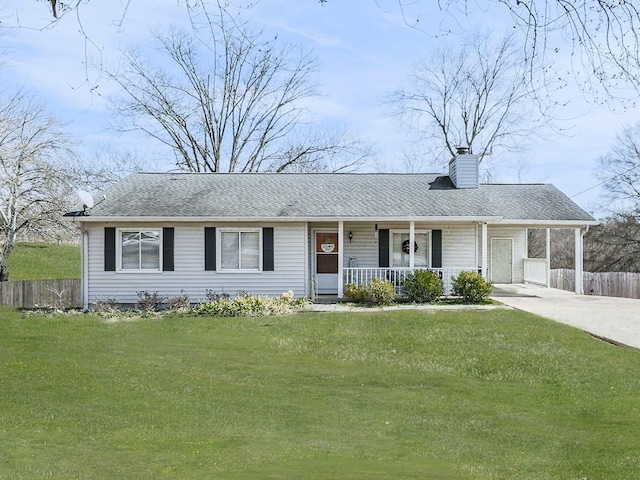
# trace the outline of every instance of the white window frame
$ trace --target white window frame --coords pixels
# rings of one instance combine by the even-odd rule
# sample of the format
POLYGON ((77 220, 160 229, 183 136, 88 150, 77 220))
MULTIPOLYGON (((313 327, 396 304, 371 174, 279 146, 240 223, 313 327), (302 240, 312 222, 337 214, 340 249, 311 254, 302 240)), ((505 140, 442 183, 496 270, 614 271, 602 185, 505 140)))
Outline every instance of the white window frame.
MULTIPOLYGON (((406 267, 393 266, 393 235, 397 233, 398 234, 405 234, 410 235, 410 229, 393 229, 388 233, 390 234, 389 245, 389 262, 390 268, 410 268, 406 267)), ((414 235, 421 234, 428 234, 428 250, 427 254, 428 262, 428 267, 416 267, 413 269, 425 268, 432 269, 432 230, 430 229, 427 230, 423 229, 418 230, 414 230, 414 235)))
MULTIPOLYGON (((218 272, 233 273, 262 272, 263 262, 263 243, 262 228, 258 227, 224 227, 216 229, 216 263, 218 272), (241 233, 258 233, 259 238, 258 249, 258 268, 247 268, 229 269, 223 268, 222 255, 222 233, 238 233, 240 243, 241 233)), ((240 256, 241 252, 241 245, 239 242, 239 252, 238 265, 241 266, 241 260, 240 256)))
POLYGON ((163 259, 163 229, 158 227, 149 228, 147 227, 138 227, 134 226, 132 227, 121 227, 116 229, 116 272, 123 273, 157 273, 162 271, 163 259), (122 233, 141 233, 143 232, 153 232, 158 234, 159 238, 158 268, 150 269, 144 269, 140 268, 134 269, 128 268, 126 269, 122 267, 122 233))

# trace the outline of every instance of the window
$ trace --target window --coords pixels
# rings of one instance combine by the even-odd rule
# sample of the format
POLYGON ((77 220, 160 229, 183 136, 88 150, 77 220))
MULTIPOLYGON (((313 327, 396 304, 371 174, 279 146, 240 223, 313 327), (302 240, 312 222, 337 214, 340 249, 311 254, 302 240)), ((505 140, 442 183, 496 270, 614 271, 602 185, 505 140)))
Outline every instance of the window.
POLYGON ((219 236, 220 248, 220 270, 260 270, 261 261, 260 234, 260 229, 244 229, 240 230, 222 229, 219 236))
MULTIPOLYGON (((391 246, 392 267, 409 267, 410 258, 410 247, 409 232, 393 232, 391 246)), ((414 232, 414 268, 429 268, 429 257, 430 245, 428 232, 414 232)))
POLYGON ((143 231, 135 230, 119 230, 119 236, 120 270, 135 271, 160 271, 161 230, 147 230, 143 231))

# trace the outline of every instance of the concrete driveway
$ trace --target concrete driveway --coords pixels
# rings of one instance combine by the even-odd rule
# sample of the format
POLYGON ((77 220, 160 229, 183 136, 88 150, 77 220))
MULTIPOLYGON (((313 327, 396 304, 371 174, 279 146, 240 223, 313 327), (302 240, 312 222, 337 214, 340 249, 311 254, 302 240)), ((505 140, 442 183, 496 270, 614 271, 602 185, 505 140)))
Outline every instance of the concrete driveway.
POLYGON ((569 325, 573 326, 600 337, 629 346, 640 348, 640 300, 614 297, 578 295, 569 292, 532 285, 496 285, 496 290, 492 298, 508 306, 539 315, 569 325))

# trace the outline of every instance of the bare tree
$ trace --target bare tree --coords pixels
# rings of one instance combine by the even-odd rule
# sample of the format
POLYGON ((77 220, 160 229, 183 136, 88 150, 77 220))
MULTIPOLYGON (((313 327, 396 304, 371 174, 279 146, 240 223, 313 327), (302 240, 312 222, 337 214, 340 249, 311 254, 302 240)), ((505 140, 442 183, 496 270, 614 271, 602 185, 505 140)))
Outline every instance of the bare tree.
POLYGON ((612 199, 625 201, 628 206, 634 209, 640 209, 640 122, 626 126, 617 134, 613 145, 608 153, 598 158, 598 174, 603 179, 603 186, 612 199))
POLYGON ((47 112, 43 105, 24 92, 19 92, 0 102, 0 244, 0 281, 7 281, 9 277, 8 259, 20 234, 29 231, 36 232, 47 239, 60 231, 58 227, 62 224, 62 214, 68 210, 70 189, 69 178, 60 166, 60 156, 69 152, 67 139, 61 129, 61 124, 47 112))
POLYGON ((321 134, 308 123, 306 105, 318 94, 314 78, 316 62, 312 55, 296 47, 279 45, 277 38, 267 40, 259 33, 251 33, 246 25, 238 23, 221 6, 213 17, 203 8, 196 14, 192 13, 194 33, 172 29, 155 37, 163 58, 161 67, 150 64, 140 53, 130 52, 126 53, 126 69, 109 75, 122 87, 125 97, 113 102, 117 109, 130 123, 131 128, 139 129, 173 150, 178 168, 194 172, 239 172, 308 170, 327 169, 339 157, 344 158, 338 169, 350 169, 363 161, 357 143, 345 141, 342 137, 321 134))
POLYGON ((626 212, 615 214, 603 220, 601 224, 592 228, 585 237, 585 267, 586 271, 603 272, 633 272, 640 273, 640 210, 631 210, 626 212))
POLYGON ((119 148, 110 143, 94 145, 92 151, 80 162, 73 158, 68 159, 65 163, 64 169, 73 181, 75 185, 91 192, 96 193, 103 191, 110 186, 129 174, 146 170, 155 170, 142 159, 136 152, 119 148))
POLYGON ((416 66, 406 88, 394 92, 389 98, 401 119, 417 131, 420 136, 434 145, 440 159, 448 161, 455 153, 457 147, 467 147, 471 153, 479 155, 480 161, 495 150, 521 148, 533 134, 539 135, 547 119, 527 81, 526 61, 522 58, 521 51, 510 35, 496 42, 488 35, 477 34, 470 37, 457 49, 442 47, 435 51, 430 59, 416 66))
MULTIPOLYGON (((640 7, 635 0, 606 1, 602 0, 439 0, 435 2, 428 0, 395 0, 406 24, 417 29, 421 28, 420 17, 439 15, 440 20, 450 16, 460 26, 464 18, 473 19, 493 6, 500 7, 510 14, 514 29, 523 46, 522 56, 527 59, 530 75, 529 80, 539 88, 543 83, 560 75, 572 75, 584 91, 588 93, 598 102, 625 95, 621 88, 635 90, 636 97, 640 90, 640 7), (569 49, 568 55, 564 57, 565 48, 569 49)), ((447 35, 452 32, 446 30, 434 32, 430 30, 429 35, 447 35)), ((321 4, 328 4, 331 0, 317 0, 321 4)), ((372 0, 378 4, 381 0, 372 0)))

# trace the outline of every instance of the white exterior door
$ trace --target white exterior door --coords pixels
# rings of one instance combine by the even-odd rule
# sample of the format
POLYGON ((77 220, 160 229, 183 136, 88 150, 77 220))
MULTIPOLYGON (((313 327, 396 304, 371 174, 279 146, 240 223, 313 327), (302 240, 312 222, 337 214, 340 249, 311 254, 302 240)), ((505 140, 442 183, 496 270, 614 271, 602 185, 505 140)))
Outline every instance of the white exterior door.
POLYGON ((495 283, 512 283, 513 279, 513 239, 507 239, 493 238, 491 241, 491 281, 495 283))
POLYGON ((338 295, 338 276, 339 272, 338 259, 338 233, 335 231, 316 231, 314 238, 315 251, 314 268, 317 281, 317 294, 327 294, 338 295))

